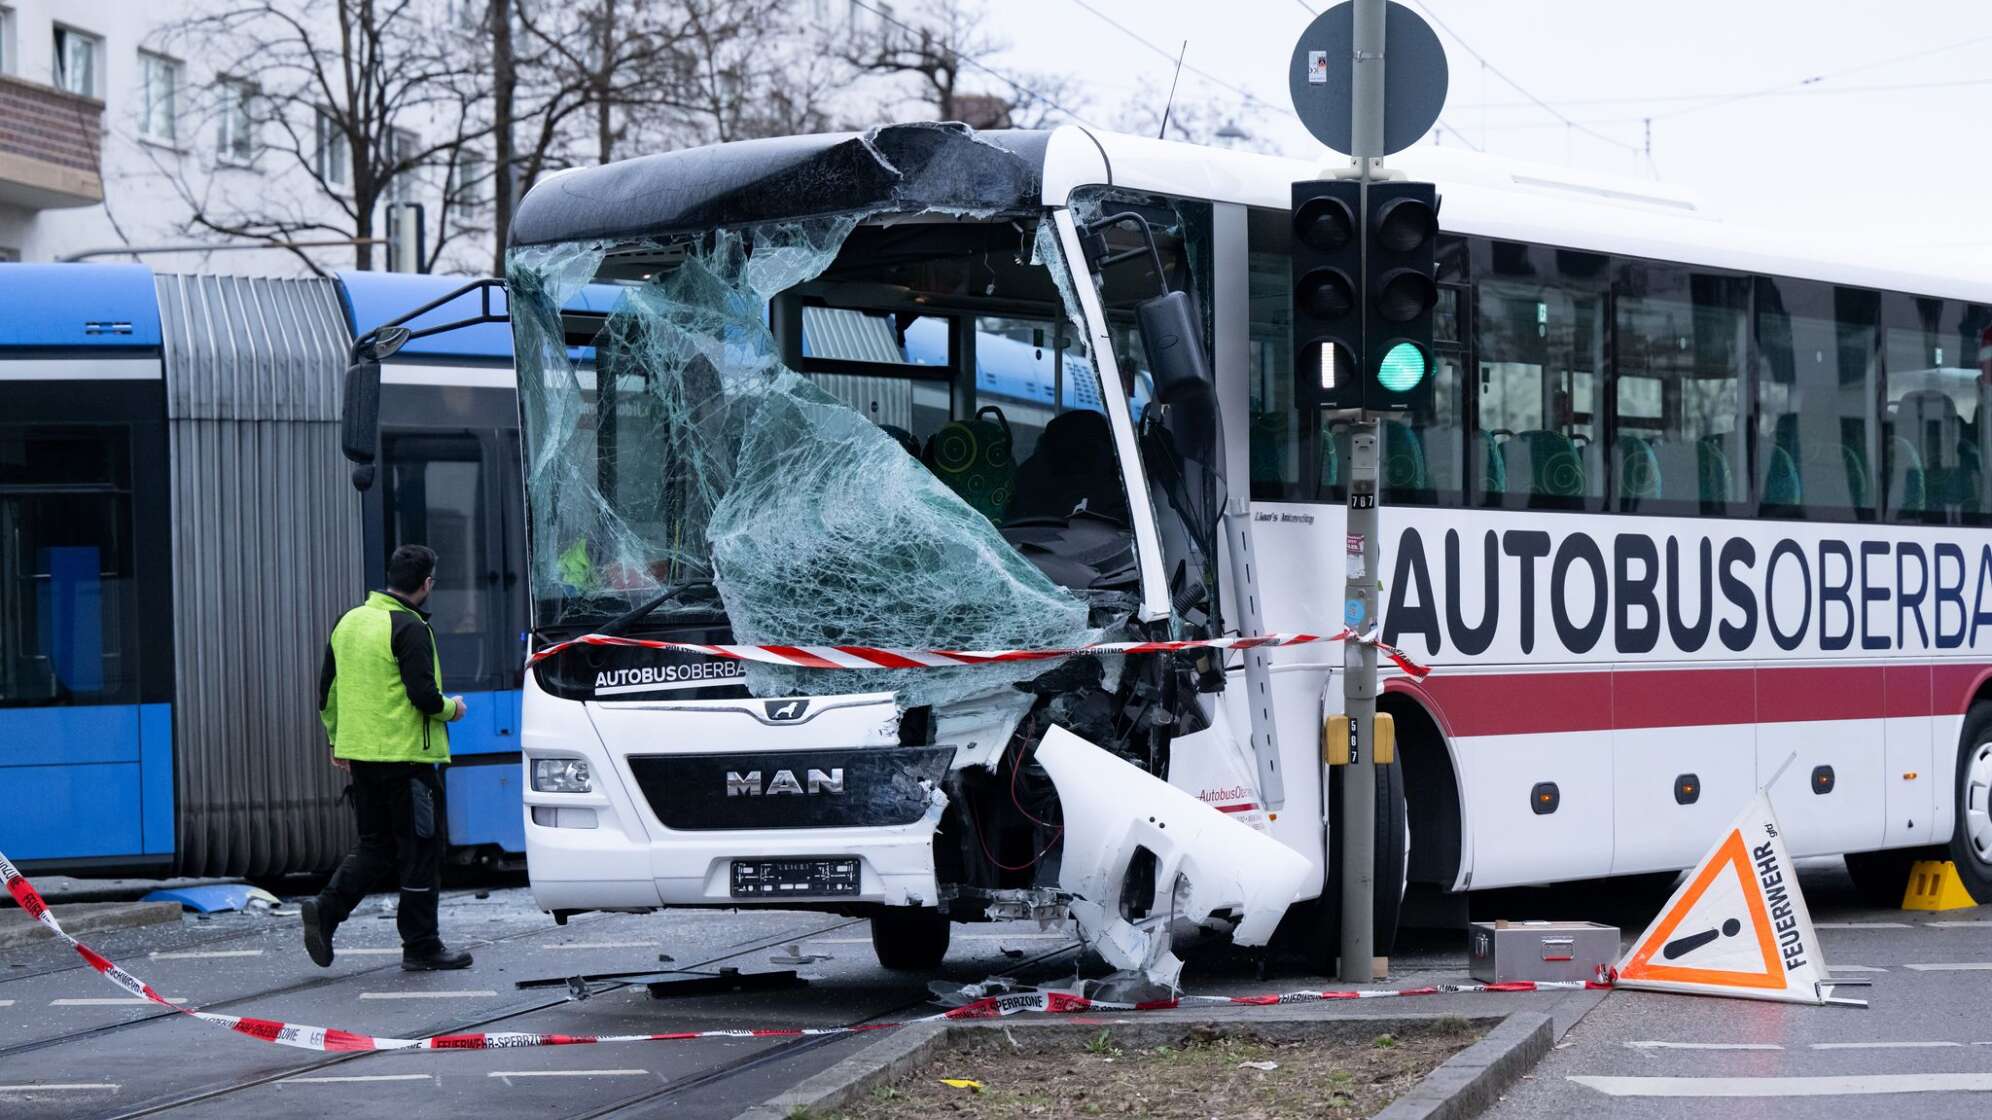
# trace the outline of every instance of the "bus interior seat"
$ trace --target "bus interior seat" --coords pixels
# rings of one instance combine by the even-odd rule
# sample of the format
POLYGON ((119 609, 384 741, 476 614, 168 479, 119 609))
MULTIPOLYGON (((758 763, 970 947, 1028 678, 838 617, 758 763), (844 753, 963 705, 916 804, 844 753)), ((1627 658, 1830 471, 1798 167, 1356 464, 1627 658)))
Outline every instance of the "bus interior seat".
POLYGON ((1430 484, 1422 438, 1416 429, 1400 421, 1385 419, 1380 424, 1384 454, 1382 474, 1383 485, 1394 490, 1421 490, 1429 488, 1430 484))
POLYGON ((1505 460, 1496 442, 1484 431, 1476 428, 1472 434, 1473 458, 1483 472, 1480 481, 1482 494, 1486 496, 1497 496, 1507 493, 1507 476, 1505 460))
POLYGON ((1290 414, 1283 412, 1253 412, 1250 416, 1249 460, 1250 478, 1256 482, 1279 483, 1285 480, 1285 450, 1295 433, 1290 428, 1290 414))
POLYGON ((1793 456, 1783 447, 1773 443, 1766 448, 1766 455, 1763 504, 1776 507, 1796 507, 1802 505, 1802 480, 1793 456))
POLYGON ((1735 475, 1728 452, 1729 435, 1719 433, 1701 437, 1695 442, 1700 500, 1704 505, 1719 505, 1735 499, 1735 475))
POLYGON ((899 426, 890 424, 880 424, 880 429, 903 447, 910 456, 916 459, 921 459, 921 449, 918 439, 908 430, 899 426))
POLYGON ((1855 510, 1873 510, 1873 499, 1869 468, 1863 450, 1858 444, 1843 442, 1840 446, 1844 468, 1847 473, 1849 501, 1855 510))
POLYGON ((1890 509, 1908 513, 1921 513, 1926 507, 1926 481, 1923 461, 1914 444, 1898 435, 1890 439, 1889 446, 1887 495, 1890 509))
POLYGON ((1581 497, 1586 491, 1584 465, 1572 440, 1562 433, 1548 430, 1531 430, 1517 433, 1501 445, 1507 479, 1526 479, 1529 497, 1581 497))
POLYGON ((1115 459, 1111 430, 1104 414, 1089 410, 1073 410, 1059 414, 1046 425, 1032 454, 1015 470, 1014 491, 1006 512, 1009 519, 1036 517, 1067 517, 1079 507, 1125 523, 1128 519, 1126 494, 1115 459))
POLYGON ((1661 463, 1652 441, 1642 436, 1622 433, 1618 436, 1619 454, 1619 493, 1625 498, 1636 500, 1656 500, 1662 498, 1665 492, 1661 463))
POLYGON ((972 507, 995 522, 1000 520, 1012 496, 1017 468, 1011 457, 1011 438, 1006 425, 978 417, 952 421, 940 427, 928 441, 921 461, 972 507))
POLYGON ((1897 403, 1894 418, 1894 432, 1916 446, 1923 468, 1926 503, 1933 506, 1977 508, 1976 492, 1980 484, 1979 459, 1976 448, 1965 437, 1966 429, 1951 397, 1939 390, 1908 391, 1897 403))
POLYGON ((1341 481, 1340 460, 1339 454, 1341 433, 1334 426, 1324 424, 1319 434, 1319 481, 1321 485, 1330 486, 1339 485, 1341 481))

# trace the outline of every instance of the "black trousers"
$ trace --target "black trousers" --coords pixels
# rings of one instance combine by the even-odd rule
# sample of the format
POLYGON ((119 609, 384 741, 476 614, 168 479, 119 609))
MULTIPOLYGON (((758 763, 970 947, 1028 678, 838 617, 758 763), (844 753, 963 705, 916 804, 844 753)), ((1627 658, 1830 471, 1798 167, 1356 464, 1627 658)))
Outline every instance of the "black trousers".
POLYGON ((392 875, 400 890, 397 925, 405 951, 426 952, 439 948, 438 901, 442 854, 446 844, 446 820, 441 766, 430 764, 351 761, 351 795, 357 818, 359 842, 338 866, 319 897, 322 914, 333 923, 342 922, 375 886, 392 875))

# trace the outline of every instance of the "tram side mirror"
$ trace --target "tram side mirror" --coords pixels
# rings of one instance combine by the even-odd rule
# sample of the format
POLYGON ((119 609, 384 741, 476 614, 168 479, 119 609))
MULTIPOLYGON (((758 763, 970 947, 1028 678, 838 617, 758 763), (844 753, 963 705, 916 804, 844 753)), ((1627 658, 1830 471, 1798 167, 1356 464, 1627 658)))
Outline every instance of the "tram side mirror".
POLYGON ((1153 381, 1155 403, 1167 406, 1167 425, 1179 452, 1187 459, 1214 466, 1218 434, 1214 373, 1201 341, 1202 330, 1196 306, 1188 292, 1172 291, 1142 301, 1137 308, 1138 326, 1153 381))
POLYGON ((374 480, 380 421, 381 360, 399 350, 409 339, 408 329, 401 327, 387 327, 354 345, 354 362, 346 369, 342 416, 342 452, 353 465, 352 479, 355 489, 363 492, 371 488, 374 480))

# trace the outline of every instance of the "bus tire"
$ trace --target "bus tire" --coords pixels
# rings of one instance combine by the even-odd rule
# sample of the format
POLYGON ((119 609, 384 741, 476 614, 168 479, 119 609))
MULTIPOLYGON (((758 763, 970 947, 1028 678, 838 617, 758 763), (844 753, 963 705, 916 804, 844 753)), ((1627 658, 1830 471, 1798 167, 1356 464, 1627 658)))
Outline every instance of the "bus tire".
POLYGON ((875 912, 871 919, 872 943, 877 960, 883 968, 893 971, 931 972, 938 969, 950 945, 951 927, 948 918, 937 909, 913 907, 888 907, 875 912))
POLYGON ((1966 890, 1979 905, 1992 903, 1992 703, 1980 703, 1969 709, 1961 734, 1955 778, 1954 823, 1948 853, 1966 890))
MULTIPOLYGON (((1374 853, 1375 914, 1372 930, 1374 955, 1389 956, 1393 950, 1405 888, 1409 839, 1408 811, 1401 763, 1377 768, 1374 853)), ((1299 950, 1312 973, 1325 976, 1337 975, 1340 948, 1342 878, 1339 853, 1342 849, 1339 808, 1344 767, 1329 767, 1328 803, 1331 821, 1328 849, 1329 860, 1323 894, 1299 911, 1293 932, 1299 950)))

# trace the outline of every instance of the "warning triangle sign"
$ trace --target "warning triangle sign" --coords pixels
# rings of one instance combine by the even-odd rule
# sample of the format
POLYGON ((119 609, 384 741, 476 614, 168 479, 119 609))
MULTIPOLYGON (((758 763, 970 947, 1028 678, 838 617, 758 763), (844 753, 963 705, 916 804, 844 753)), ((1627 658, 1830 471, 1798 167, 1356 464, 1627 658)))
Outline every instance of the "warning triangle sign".
POLYGON ((1762 791, 1689 875, 1618 967, 1618 986, 1809 1003, 1827 1002, 1828 974, 1820 958, 1817 939, 1767 796, 1762 791))

